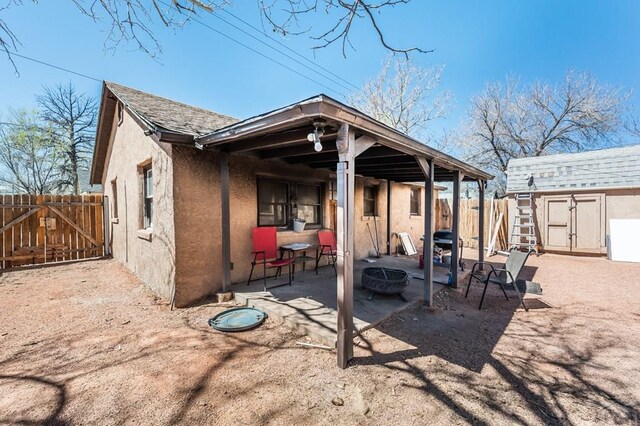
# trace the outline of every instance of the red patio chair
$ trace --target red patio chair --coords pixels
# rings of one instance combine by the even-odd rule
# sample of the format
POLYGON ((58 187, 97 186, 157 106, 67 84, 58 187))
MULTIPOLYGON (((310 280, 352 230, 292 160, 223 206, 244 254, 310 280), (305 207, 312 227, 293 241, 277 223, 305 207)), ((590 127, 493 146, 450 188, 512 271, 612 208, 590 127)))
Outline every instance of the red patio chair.
POLYGON ((329 256, 330 261, 337 275, 336 263, 337 259, 337 247, 335 235, 332 230, 321 230, 317 232, 320 250, 316 259, 316 266, 315 271, 318 275, 318 270, 320 259, 324 256, 329 256))
POLYGON ((293 259, 284 259, 278 256, 277 235, 276 227, 258 227, 252 229, 253 245, 253 252, 254 258, 250 265, 252 265, 250 275, 247 284, 250 284, 254 269, 257 264, 262 264, 263 268, 263 273, 264 291, 268 290, 266 282, 267 276, 267 269, 278 268, 275 276, 277 277, 282 267, 287 266, 288 270, 288 284, 291 285, 292 275, 292 271, 291 267, 293 259))

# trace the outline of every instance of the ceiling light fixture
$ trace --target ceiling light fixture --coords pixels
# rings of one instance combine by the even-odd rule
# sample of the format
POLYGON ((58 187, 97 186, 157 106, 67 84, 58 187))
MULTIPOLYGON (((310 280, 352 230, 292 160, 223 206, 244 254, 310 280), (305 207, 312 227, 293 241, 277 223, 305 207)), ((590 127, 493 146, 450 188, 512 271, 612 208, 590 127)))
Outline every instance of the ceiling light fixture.
POLYGON ((326 123, 322 120, 318 120, 313 123, 315 128, 313 132, 308 134, 307 137, 308 141, 314 143, 314 148, 316 152, 322 151, 323 147, 320 139, 324 134, 324 128, 326 123))

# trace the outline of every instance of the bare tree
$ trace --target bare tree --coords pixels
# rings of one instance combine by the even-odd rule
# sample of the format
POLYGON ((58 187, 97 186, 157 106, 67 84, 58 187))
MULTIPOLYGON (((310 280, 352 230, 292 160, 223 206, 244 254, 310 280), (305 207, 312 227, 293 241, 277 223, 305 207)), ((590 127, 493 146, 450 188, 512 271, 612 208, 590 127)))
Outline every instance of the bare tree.
POLYGON ((356 20, 363 19, 369 23, 377 35, 382 46, 391 52, 403 54, 408 60, 408 54, 412 52, 428 53, 433 50, 425 50, 417 47, 401 48, 392 46, 387 40, 380 26, 376 15, 383 9, 410 3, 411 0, 385 0, 381 1, 345 0, 259 0, 262 15, 274 31, 283 35, 292 34, 301 34, 309 31, 311 27, 305 27, 304 20, 305 16, 322 12, 326 15, 335 14, 335 18, 327 29, 321 31, 310 37, 318 42, 314 49, 324 48, 337 42, 341 42, 343 55, 346 56, 346 46, 352 46, 349 38, 350 32, 356 20))
POLYGON ((449 92, 437 92, 444 66, 436 67, 420 68, 403 58, 393 57, 386 59, 378 76, 364 85, 363 89, 350 95, 348 102, 355 107, 373 118, 410 136, 428 140, 432 138, 427 134, 427 123, 445 115, 451 102, 451 96, 449 92))
POLYGON ((57 144, 64 154, 64 160, 60 164, 60 188, 75 194, 79 194, 81 190, 79 176, 79 171, 88 169, 89 163, 88 159, 92 155, 98 107, 96 98, 77 92, 70 82, 68 85, 59 85, 53 88, 44 87, 42 95, 35 96, 40 107, 43 120, 54 130, 58 138, 57 144))
POLYGON ((472 99, 467 121, 459 136, 459 143, 466 160, 497 175, 497 190, 505 190, 507 165, 511 158, 540 156, 553 153, 574 152, 606 146, 616 143, 620 133, 624 128, 625 105, 630 95, 617 88, 599 84, 591 74, 568 72, 564 80, 556 85, 540 82, 521 87, 517 79, 508 78, 506 84, 494 83, 487 85, 481 94, 472 99))
POLYGON ((58 168, 63 155, 56 143, 56 137, 53 130, 41 121, 39 114, 35 111, 20 110, 11 114, 10 119, 11 125, 4 125, 0 127, 0 164, 2 168, 0 175, 0 180, 6 188, 14 192, 33 194, 38 195, 51 193, 57 190, 59 186, 58 168))
MULTIPOLYGON (((230 6, 230 0, 70 0, 80 12, 97 22, 104 22, 109 28, 106 44, 106 48, 115 49, 122 43, 133 43, 140 50, 153 57, 161 53, 161 46, 155 34, 154 26, 157 22, 168 28, 178 28, 196 19, 198 13, 214 13, 218 10, 230 6)), ((323 48, 341 40, 343 52, 346 55, 346 46, 350 45, 349 36, 356 21, 364 20, 373 27, 382 45, 387 49, 395 53, 401 53, 408 57, 409 52, 429 52, 417 47, 403 48, 393 47, 386 39, 378 21, 380 12, 384 9, 408 3, 412 0, 381 0, 377 1, 353 0, 258 0, 258 6, 262 16, 274 32, 284 35, 307 33, 311 26, 304 28, 303 17, 313 18, 321 14, 325 16, 331 14, 333 19, 326 29, 310 37, 320 43, 313 48, 323 48)), ((10 53, 19 46, 19 41, 6 22, 0 19, 0 46, 18 72, 10 53)), ((22 5, 25 0, 5 0, 5 5, 0 8, 0 12, 8 7, 22 5)), ((30 0, 36 4, 38 0, 30 0)))

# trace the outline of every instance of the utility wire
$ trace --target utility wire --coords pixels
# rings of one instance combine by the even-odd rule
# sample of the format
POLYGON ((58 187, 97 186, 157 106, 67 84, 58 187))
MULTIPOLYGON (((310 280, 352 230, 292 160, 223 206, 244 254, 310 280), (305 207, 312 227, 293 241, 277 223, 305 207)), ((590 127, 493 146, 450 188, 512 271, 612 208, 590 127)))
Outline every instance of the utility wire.
POLYGON ((1 51, 5 52, 11 56, 14 56, 43 65, 56 69, 70 73, 78 76, 98 82, 102 83, 102 80, 75 71, 55 65, 39 60, 29 57, 7 50, 3 48, 0 48, 0 52, 1 51))
MULTIPOLYGON (((239 41, 223 32, 216 29, 204 22, 192 16, 190 19, 208 29, 251 51, 280 66, 300 76, 341 96, 345 96, 341 92, 315 79, 310 77, 287 65, 257 50, 246 44, 239 41)), ((101 83, 103 80, 79 72, 30 57, 10 51, 0 47, 0 50, 10 55, 59 70, 101 83)), ((280 53, 317 73, 313 68, 301 63, 295 59, 249 34, 245 31, 216 15, 213 15, 225 22, 280 53)), ((167 7, 171 7, 162 0, 158 1, 167 7)), ((345 86, 331 79, 329 80, 346 88, 345 86)), ((323 77, 328 79, 325 75, 323 77)), ((336 77, 341 79, 338 75, 336 77)))
POLYGON ((351 88, 327 76, 316 69, 304 63, 279 49, 273 46, 261 39, 251 34, 245 30, 232 23, 218 15, 214 14, 212 15, 218 19, 248 36, 282 55, 291 60, 333 83, 338 85, 342 87, 347 90, 352 90, 351 88))
MULTIPOLYGON (((359 90, 359 87, 347 80, 336 74, 330 70, 314 61, 306 57, 275 38, 270 36, 245 20, 232 13, 227 10, 227 8, 223 8, 222 11, 237 20, 241 22, 261 35, 276 43, 297 56, 301 58, 313 66, 319 68, 325 72, 338 79, 350 86, 352 86, 347 90, 359 90)), ((330 79, 326 75, 325 78, 330 79)), ((344 87, 341 83, 337 83, 344 87)))
MULTIPOLYGON (((314 79, 279 61, 253 48, 248 45, 237 40, 223 32, 218 30, 206 23, 192 16, 189 19, 216 33, 241 46, 288 70, 302 77, 339 95, 344 97, 344 94, 330 87, 325 84, 314 79)), ((172 7, 162 0, 158 0, 158 3, 163 5, 166 7, 172 7)))

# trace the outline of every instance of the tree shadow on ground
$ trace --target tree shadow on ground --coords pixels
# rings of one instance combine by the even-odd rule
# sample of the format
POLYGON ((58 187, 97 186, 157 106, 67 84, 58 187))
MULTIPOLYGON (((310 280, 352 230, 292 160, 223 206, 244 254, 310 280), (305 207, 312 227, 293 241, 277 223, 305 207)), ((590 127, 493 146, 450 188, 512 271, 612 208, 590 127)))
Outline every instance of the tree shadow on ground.
MULTIPOLYGON (((603 353, 629 353, 628 343, 612 336, 610 326, 599 327, 588 337, 581 335, 581 325, 592 323, 587 312, 578 315, 553 309, 526 312, 518 307, 519 301, 515 296, 506 302, 498 286, 488 290, 483 311, 476 308, 483 288, 479 285, 472 289, 468 299, 464 298, 466 282, 457 290, 446 289, 436 297, 437 309, 416 308, 400 314, 377 327, 377 331, 393 338, 398 344, 382 346, 362 335, 359 345, 366 354, 351 361, 355 366, 382 365, 387 369, 404 373, 417 381, 412 386, 436 398, 460 417, 474 424, 490 424, 500 418, 518 424, 542 423, 547 424, 573 424, 596 419, 603 422, 630 422, 638 418, 638 402, 629 389, 629 385, 599 359, 603 353), (478 404, 491 414, 480 417, 473 407, 478 404), (445 363, 431 363, 434 357, 445 363)), ((528 280, 534 280, 536 268, 526 267, 521 277, 528 280)))

